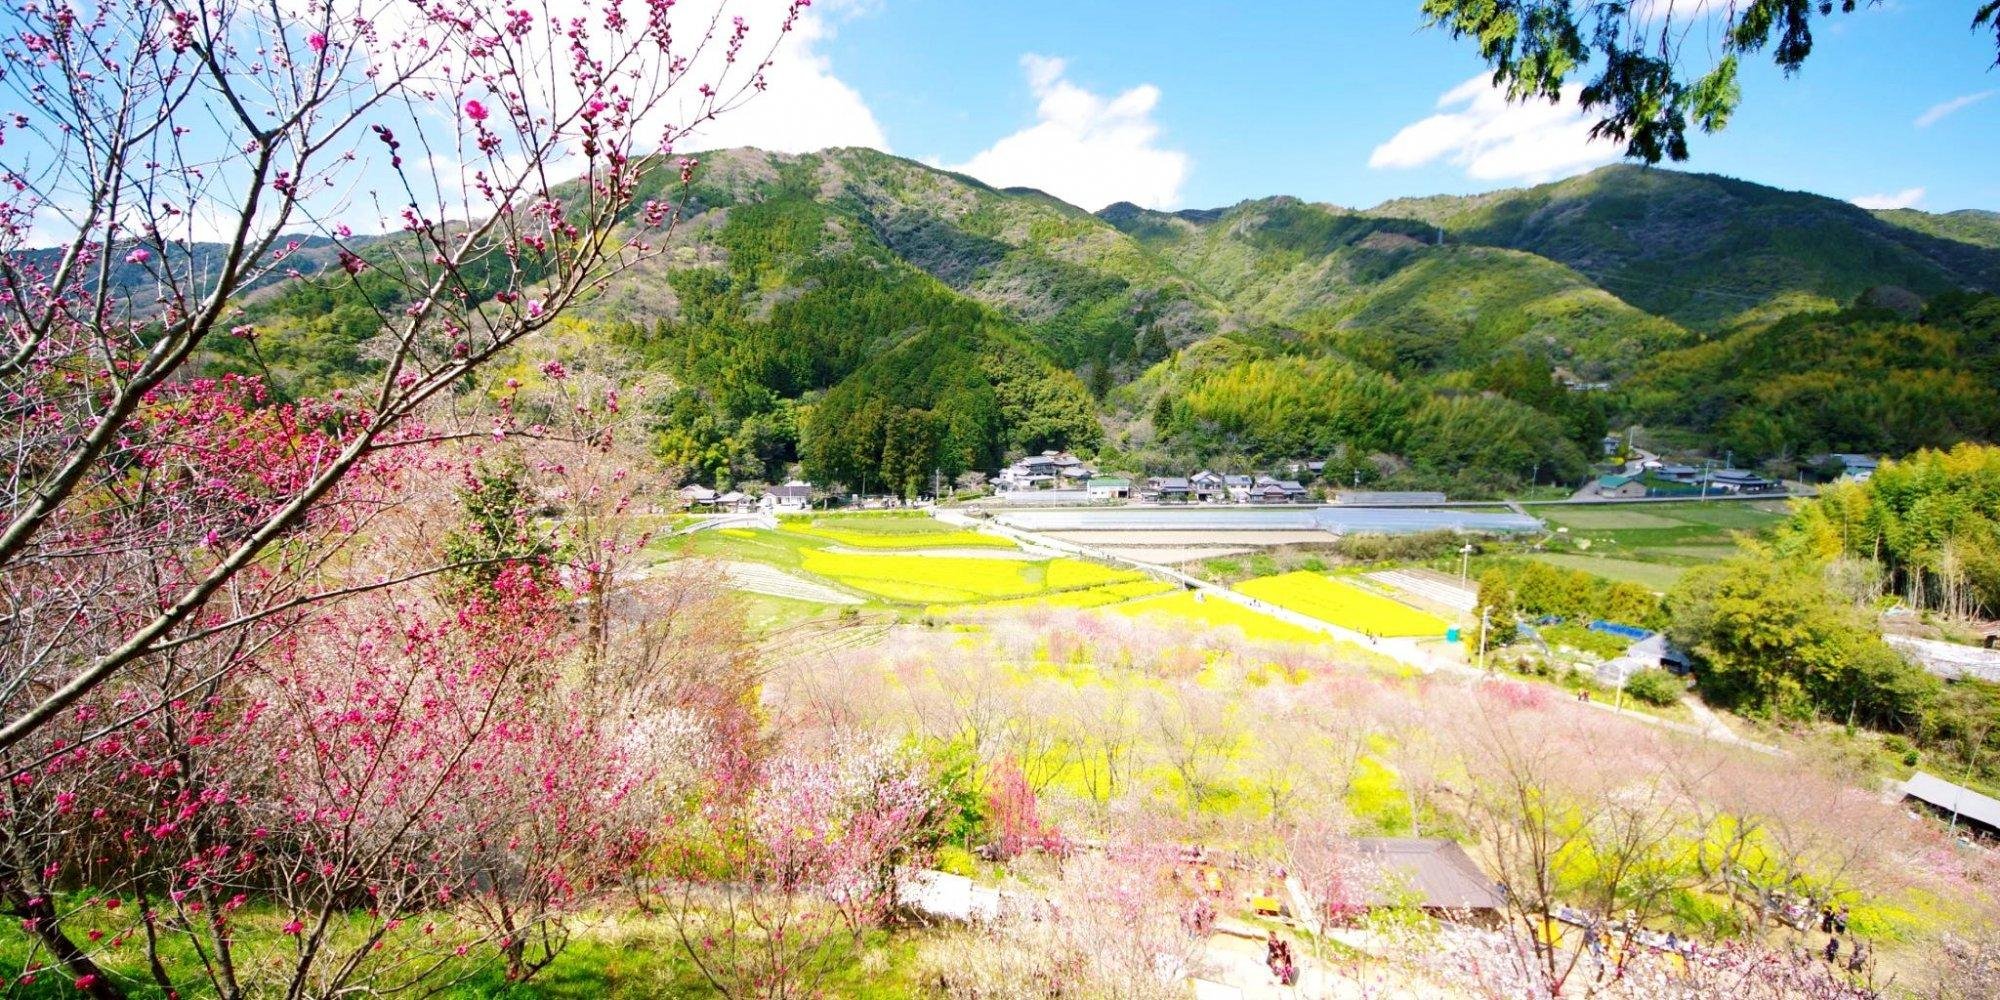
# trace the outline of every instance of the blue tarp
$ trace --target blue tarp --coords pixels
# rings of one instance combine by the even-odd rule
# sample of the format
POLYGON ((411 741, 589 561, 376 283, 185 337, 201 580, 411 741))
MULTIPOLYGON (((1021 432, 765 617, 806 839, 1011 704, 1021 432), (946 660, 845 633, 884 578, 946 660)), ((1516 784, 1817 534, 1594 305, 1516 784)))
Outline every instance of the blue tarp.
POLYGON ((1601 620, 1593 620, 1586 627, 1591 630, 1616 635, 1637 641, 1650 637, 1653 633, 1649 630, 1635 626, 1601 620))

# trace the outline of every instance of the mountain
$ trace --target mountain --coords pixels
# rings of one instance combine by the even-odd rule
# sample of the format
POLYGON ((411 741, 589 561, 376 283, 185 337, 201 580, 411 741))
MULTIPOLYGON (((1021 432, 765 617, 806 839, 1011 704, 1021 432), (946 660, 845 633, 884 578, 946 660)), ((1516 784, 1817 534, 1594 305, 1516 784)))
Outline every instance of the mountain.
POLYGON ((1632 305, 1699 330, 1718 330, 1740 316, 1768 309, 1842 305, 1874 285, 1897 285, 1924 296, 1969 287, 1991 290, 2000 287, 2000 252, 1941 232, 1886 220, 1844 201, 1716 176, 1616 164, 1553 184, 1468 197, 1437 197, 1391 201, 1371 210, 1374 215, 1427 222, 1466 242, 1524 250, 1567 265, 1632 305))
MULTIPOLYGON (((1277 196, 1218 209, 1160 212, 1120 203, 1093 215, 1033 189, 1006 189, 864 148, 791 156, 741 148, 704 154, 679 227, 663 254, 627 271, 578 311, 579 328, 602 330, 620 377, 649 380, 655 453, 703 482, 784 476, 796 462, 816 480, 906 489, 1044 447, 1095 450, 1100 464, 1143 472, 1336 456, 1344 477, 1488 493, 1545 474, 1578 477, 1611 418, 1655 420, 1697 445, 1748 424, 1757 407, 1786 408, 1771 453, 1808 441, 1836 447, 1855 436, 1853 415, 1824 416, 1809 408, 1812 359, 1785 345, 1839 346, 1851 323, 1904 323, 1902 334, 1864 330, 1872 370, 1906 380, 1983 370, 1985 313, 1961 302, 1941 328, 1919 313, 1925 301, 2000 288, 2000 218, 1991 213, 1867 212, 1841 201, 1708 175, 1617 166, 1547 185, 1475 196, 1402 199, 1361 211, 1277 196), (1804 368, 1776 395, 1742 383, 1775 357, 1804 368), (1836 313, 1873 289, 1872 301, 1905 303, 1904 316, 1836 313), (1901 335, 1928 337, 1935 350, 1900 353, 1883 345, 1901 335)), ((275 364, 296 391, 311 391, 364 370, 373 309, 336 281, 297 283, 259 298, 260 357, 220 357, 223 365, 275 364)), ((1986 433, 1979 421, 1946 421, 1925 438, 1986 433)), ((1856 412, 1891 418, 1902 396, 1856 412)))

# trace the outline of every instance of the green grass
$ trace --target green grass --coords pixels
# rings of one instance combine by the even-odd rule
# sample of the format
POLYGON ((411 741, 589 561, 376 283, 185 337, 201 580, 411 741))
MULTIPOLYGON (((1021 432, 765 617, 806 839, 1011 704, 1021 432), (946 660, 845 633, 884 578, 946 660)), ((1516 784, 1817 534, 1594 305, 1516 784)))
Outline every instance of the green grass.
POLYGON ((1251 640, 1315 643, 1331 641, 1328 636, 1249 609, 1223 598, 1208 598, 1198 601, 1194 592, 1184 591, 1115 605, 1112 610, 1136 617, 1157 616, 1171 618, 1217 628, 1236 628, 1251 640))
POLYGON ((746 621, 753 633, 766 634, 813 619, 830 617, 838 613, 835 607, 813 601, 742 591, 737 596, 743 607, 746 621))
MULTIPOLYGON (((438 977, 439 997, 455 1000, 484 1000, 488 998, 649 1000, 656 997, 721 997, 692 964, 671 925, 662 919, 631 916, 580 924, 568 947, 546 968, 526 983, 510 983, 489 949, 449 961, 438 977)), ((888 1000, 912 995, 920 989, 915 981, 917 952, 935 932, 913 930, 894 933, 870 932, 857 950, 841 933, 822 990, 825 995, 860 1000, 888 1000)), ((18 982, 29 952, 27 939, 15 923, 0 929, 0 973, 11 985, 6 996, 36 1000, 81 997, 67 975, 44 967, 30 984, 18 982)), ((144 953, 136 940, 102 963, 133 999, 163 997, 144 974, 144 953)), ((289 950, 289 938, 279 939, 274 917, 238 924, 245 955, 289 950)), ((196 986, 195 955, 170 937, 162 955, 170 973, 190 971, 183 986, 196 986)))
POLYGON ((1773 498, 1768 500, 1690 501, 1620 505, 1576 505, 1542 508, 1536 512, 1553 527, 1567 528, 1564 537, 1577 550, 1537 553, 1533 557, 1568 569, 1579 569, 1609 579, 1636 583, 1658 591, 1669 589, 1688 568, 1729 558, 1737 552, 1734 540, 1739 533, 1754 533, 1787 518, 1788 501, 1773 498))
POLYGON ((1445 620, 1347 583, 1311 572, 1300 571, 1246 581, 1233 588, 1240 592, 1280 607, 1361 632, 1382 636, 1441 636, 1448 629, 1445 620))
POLYGON ((1631 559, 1584 554, 1550 553, 1536 553, 1532 558, 1564 568, 1585 571, 1611 580, 1632 582, 1662 592, 1670 588, 1689 567, 1631 559))

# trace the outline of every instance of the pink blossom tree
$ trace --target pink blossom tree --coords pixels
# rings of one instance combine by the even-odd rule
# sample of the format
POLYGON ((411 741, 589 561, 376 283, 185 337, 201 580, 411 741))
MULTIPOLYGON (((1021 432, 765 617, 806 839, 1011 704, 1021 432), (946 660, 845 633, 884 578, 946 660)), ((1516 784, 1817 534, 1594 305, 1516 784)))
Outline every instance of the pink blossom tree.
MULTIPOLYGON (((234 581, 301 529, 347 478, 383 451, 471 430, 417 426, 414 419, 486 361, 542 329, 610 275, 652 252, 676 215, 666 189, 693 177, 695 161, 672 158, 676 142, 763 87, 767 47, 793 26, 806 0, 778 3, 757 35, 743 18, 676 23, 671 2, 495 5, 459 0, 399 4, 330 0, 293 11, 226 0, 193 8, 152 0, 114 0, 91 7, 27 4, 0 45, 6 93, 0 212, 0 396, 11 475, 0 537, 0 578, 10 601, 100 638, 92 643, 54 643, 10 623, 8 665, 0 682, 0 749, 12 748, 129 666, 185 638, 234 581), (262 284, 308 280, 355 294, 381 321, 369 383, 324 407, 328 433, 281 491, 225 520, 181 568, 166 597, 140 614, 106 617, 103 596, 148 580, 148 558, 99 560, 94 577, 78 580, 78 557, 152 551, 164 526, 184 522, 187 493, 177 486, 134 495, 119 490, 156 445, 141 433, 147 411, 222 343, 257 339, 242 298, 262 284), (355 236, 357 227, 391 230, 379 240, 355 236)), ((532 432, 501 420, 478 433, 532 432)))
POLYGON ((716 990, 731 998, 811 995, 838 960, 860 943, 862 932, 885 919, 894 905, 897 868, 919 862, 939 803, 919 764, 903 754, 879 747, 847 746, 816 753, 789 750, 760 763, 757 774, 738 785, 739 794, 711 794, 698 813, 670 832, 654 855, 660 898, 691 960, 716 990))

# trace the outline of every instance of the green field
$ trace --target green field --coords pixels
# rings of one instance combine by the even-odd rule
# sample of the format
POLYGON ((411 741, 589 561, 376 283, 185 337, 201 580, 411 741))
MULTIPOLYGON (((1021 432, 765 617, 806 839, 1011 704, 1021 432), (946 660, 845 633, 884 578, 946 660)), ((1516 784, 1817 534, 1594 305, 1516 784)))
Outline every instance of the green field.
POLYGON ((1441 636, 1449 624, 1438 617, 1321 574, 1300 571, 1242 582, 1233 589, 1280 607, 1357 631, 1378 636, 1441 636))
POLYGON ((1755 533, 1787 518, 1790 502, 1777 498, 1766 500, 1695 501, 1614 505, 1568 505, 1537 508, 1536 513, 1553 528, 1568 529, 1561 535, 1576 549, 1535 554, 1535 558, 1570 569, 1580 569, 1609 579, 1633 582, 1663 592, 1689 568, 1727 558, 1736 553, 1734 541, 1739 533, 1755 533))
POLYGON ((1246 638, 1255 640, 1314 643, 1330 641, 1328 636, 1252 610, 1225 599, 1213 598, 1198 600, 1196 592, 1184 591, 1124 603, 1112 607, 1117 612, 1137 617, 1156 616, 1170 618, 1216 628, 1235 628, 1241 630, 1246 638))

